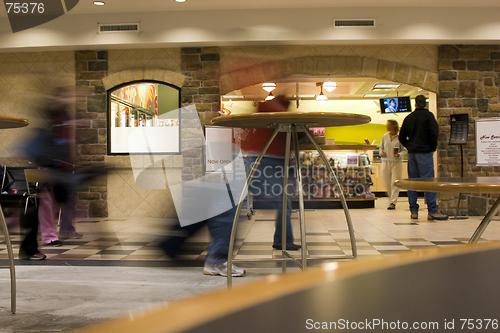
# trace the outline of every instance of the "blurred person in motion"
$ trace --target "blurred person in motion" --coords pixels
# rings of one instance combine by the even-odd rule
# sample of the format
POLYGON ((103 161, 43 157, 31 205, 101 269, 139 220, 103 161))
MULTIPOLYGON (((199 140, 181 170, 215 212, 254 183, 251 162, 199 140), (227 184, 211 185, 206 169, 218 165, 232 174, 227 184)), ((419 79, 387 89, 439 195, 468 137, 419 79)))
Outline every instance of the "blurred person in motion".
POLYGON ((96 164, 84 167, 75 167, 73 158, 75 122, 70 115, 69 108, 75 100, 75 91, 64 87, 57 87, 51 96, 45 100, 43 110, 44 118, 48 123, 48 128, 38 128, 33 136, 22 148, 28 159, 43 168, 50 170, 49 184, 45 184, 42 188, 45 198, 40 202, 42 210, 38 211, 39 206, 34 204, 28 207, 28 214, 24 217, 29 228, 20 250, 23 259, 36 260, 35 256, 41 257, 41 253, 34 251, 39 247, 33 234, 38 231, 39 216, 42 218, 42 234, 51 236, 42 241, 57 246, 59 240, 53 231, 53 223, 54 219, 52 199, 62 205, 62 216, 59 237, 76 239, 81 238, 82 234, 78 233, 73 225, 73 197, 79 186, 88 181, 101 175, 105 169, 104 166, 96 164))
MULTIPOLYGON (((167 237, 160 243, 160 247, 170 258, 175 259, 180 252, 185 241, 196 233, 207 224, 212 240, 205 259, 203 273, 206 275, 221 276, 226 277, 228 273, 228 254, 230 239, 234 217, 236 213, 236 205, 232 208, 218 215, 193 224, 182 227, 179 223, 174 224, 169 231, 167 237)), ((231 271, 233 277, 240 277, 245 274, 245 270, 233 264, 231 271)), ((196 204, 194 201, 190 206, 196 210, 196 204)), ((220 200, 217 197, 211 196, 214 201, 220 200)))
MULTIPOLYGON (((43 245, 48 246, 61 247, 62 243, 59 239, 59 237, 55 229, 54 220, 55 216, 54 212, 54 208, 56 207, 53 196, 49 189, 46 188, 42 190, 41 195, 39 202, 38 215, 41 236, 43 245)), ((62 214, 62 207, 61 212, 62 214)))
MULTIPOLYGON (((282 200, 284 188, 283 189, 284 172, 290 172, 292 168, 284 171, 285 161, 286 133, 282 132, 277 135, 268 149, 258 166, 249 188, 256 198, 264 199, 270 202, 277 213, 273 243, 272 247, 278 250, 282 250, 282 222, 283 200, 282 200), (281 188, 281 193, 276 196, 273 192, 276 187, 281 188)), ((246 160, 248 171, 253 166, 259 154, 267 141, 274 131, 274 129, 251 129, 247 131, 246 136, 241 142, 241 150, 247 153, 246 160)), ((278 96, 269 101, 259 103, 258 112, 284 112, 288 111, 289 101, 285 96, 278 96)), ((291 198, 292 193, 288 193, 286 216, 286 250, 298 250, 302 247, 294 242, 293 232, 291 222, 292 207, 291 198)))
MULTIPOLYGON (((408 174, 409 178, 432 178, 435 176, 433 154, 437 148, 438 142, 439 126, 434 116, 427 108, 426 96, 420 95, 415 98, 416 105, 416 109, 404 119, 399 136, 399 140, 404 147, 408 150, 408 174)), ((447 220, 448 216, 440 213, 438 209, 437 200, 437 192, 425 192, 428 211, 428 220, 447 220)), ((418 196, 416 191, 408 191, 408 196, 411 215, 411 219, 418 219, 419 206, 417 202, 418 196)))
POLYGON ((387 193, 390 199, 390 203, 387 209, 392 210, 396 209, 397 199, 398 199, 400 190, 394 185, 395 181, 401 179, 403 166, 402 157, 406 154, 406 150, 399 140, 399 125, 397 121, 392 119, 387 121, 387 129, 388 133, 384 134, 381 141, 380 148, 380 155, 382 158, 382 175, 387 189, 387 193))

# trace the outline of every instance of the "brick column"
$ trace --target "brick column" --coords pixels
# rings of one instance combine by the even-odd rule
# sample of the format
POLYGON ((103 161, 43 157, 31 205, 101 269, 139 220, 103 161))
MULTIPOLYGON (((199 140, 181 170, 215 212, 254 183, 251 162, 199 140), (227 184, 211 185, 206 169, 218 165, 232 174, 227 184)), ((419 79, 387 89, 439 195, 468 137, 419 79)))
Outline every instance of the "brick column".
MULTIPOLYGON (((464 176, 468 177, 485 176, 500 176, 500 167, 476 167, 475 146, 475 134, 474 120, 485 117, 500 117, 499 89, 500 85, 500 45, 441 45, 439 49, 439 84, 438 107, 438 122, 440 126, 440 133, 438 150, 439 176, 460 176, 460 147, 448 145, 450 130, 450 114, 469 113, 469 133, 468 142, 464 149, 464 176)), ((487 207, 487 198, 483 196, 469 196, 462 207, 468 215, 484 215, 487 207)), ((440 206, 448 213, 455 213, 457 195, 449 194, 440 194, 440 206)))
POLYGON ((213 117, 217 116, 220 109, 220 72, 219 51, 219 47, 208 47, 200 48, 196 47, 192 48, 182 48, 181 55, 181 66, 182 74, 186 76, 186 80, 182 88, 182 106, 194 104, 199 114, 199 118, 192 115, 182 114, 182 131, 183 167, 182 174, 184 180, 194 179, 203 172, 202 150, 203 140, 203 134, 200 124, 200 120, 203 125, 208 124, 213 117))
MULTIPOLYGON (((107 76, 108 66, 108 51, 75 51, 76 69, 76 86, 83 95, 76 107, 76 118, 78 122, 76 132, 76 159, 78 164, 103 163, 107 152, 107 93, 101 80, 107 76)), ((76 217, 107 217, 107 182, 106 177, 102 177, 80 189, 77 202, 76 217)))

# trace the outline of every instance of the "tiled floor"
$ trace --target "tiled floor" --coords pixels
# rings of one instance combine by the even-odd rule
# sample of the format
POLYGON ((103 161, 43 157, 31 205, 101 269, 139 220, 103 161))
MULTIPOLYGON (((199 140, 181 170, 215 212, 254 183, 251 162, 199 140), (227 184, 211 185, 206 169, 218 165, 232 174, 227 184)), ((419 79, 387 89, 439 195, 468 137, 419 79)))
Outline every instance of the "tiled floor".
MULTIPOLYGON (((427 220, 426 211, 421 211, 419 220, 411 222, 405 198, 401 198, 396 211, 386 211, 388 201, 384 197, 377 201, 377 208, 371 209, 351 210, 359 256, 398 254, 397 253, 465 244, 479 223, 481 217, 472 217, 466 220, 453 220, 433 222, 427 220)), ((62 247, 43 247, 42 250, 50 260, 88 260, 171 261, 155 245, 167 234, 168 225, 172 220, 153 218, 133 218, 124 220, 79 220, 76 225, 78 230, 84 234, 83 239, 66 241, 62 247)), ((342 210, 306 210, 308 253, 313 256, 336 256, 352 253, 344 216, 342 210)), ((251 221, 242 218, 238 232, 236 258, 240 259, 281 257, 281 252, 272 249, 272 237, 274 230, 274 211, 259 210, 251 221)), ((200 263, 204 259, 210 241, 208 230, 202 229, 199 233, 188 240, 185 250, 178 259, 200 263)), ((480 241, 500 241, 500 223, 498 218, 490 224, 480 241)), ((293 222, 295 238, 299 241, 299 232, 297 214, 293 213, 293 222)), ((0 259, 7 258, 4 242, 0 242, 0 259)), ((20 235, 12 235, 16 254, 20 239, 20 235)))

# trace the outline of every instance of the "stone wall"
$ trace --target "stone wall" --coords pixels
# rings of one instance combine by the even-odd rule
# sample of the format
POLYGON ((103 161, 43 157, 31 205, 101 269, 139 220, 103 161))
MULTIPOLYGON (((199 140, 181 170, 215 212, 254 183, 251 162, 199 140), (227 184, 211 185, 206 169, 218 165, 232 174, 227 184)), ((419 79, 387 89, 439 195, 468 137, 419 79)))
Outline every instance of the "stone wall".
MULTIPOLYGON (((438 122, 440 126, 440 133, 438 151, 438 176, 460 176, 460 147, 448 145, 450 129, 450 114, 469 113, 469 133, 468 142, 464 149, 464 176, 500 176, 500 167, 479 167, 475 165, 476 161, 475 157, 474 120, 481 118, 496 117, 500 116, 500 102, 499 98, 500 76, 500 45, 444 45, 439 47, 439 84, 438 107, 438 122)), ((461 213, 472 215, 485 215, 488 200, 487 196, 468 196, 461 206, 461 213)), ((457 203, 457 195, 443 193, 439 195, 441 208, 450 214, 454 213, 457 203)))
POLYGON ((221 98, 220 93, 220 72, 219 47, 191 47, 189 48, 183 48, 181 52, 181 57, 182 63, 181 65, 182 73, 187 77, 182 88, 182 105, 185 106, 193 104, 195 105, 199 115, 183 112, 182 127, 182 145, 184 165, 182 172, 183 180, 190 180, 195 178, 203 173, 203 134, 200 122, 204 125, 208 124, 213 117, 217 116, 221 108, 220 103, 221 98))
MULTIPOLYGON (((78 91, 82 96, 78 98, 76 106, 76 117, 77 121, 76 136, 76 159, 78 164, 104 163, 107 152, 107 94, 101 79, 107 76, 108 66, 108 51, 103 50, 99 51, 75 51, 76 84, 78 91)), ((76 217, 107 217, 107 177, 101 177, 79 190, 75 213, 76 217)))
MULTIPOLYGON (((106 162, 110 168, 107 178, 108 200, 108 215, 110 219, 120 219, 134 217, 175 217, 176 214, 171 195, 169 190, 163 188, 167 180, 157 172, 158 179, 154 179, 155 189, 141 187, 136 182, 133 173, 129 156, 106 156, 106 162)), ((181 87, 185 79, 181 74, 181 48, 146 48, 144 49, 114 49, 108 51, 108 77, 103 80, 107 90, 117 85, 134 80, 140 80, 144 79, 161 81, 181 87)), ((169 168, 182 168, 182 156, 171 155, 161 157, 169 168)), ((149 162, 149 157, 144 159, 149 162)))

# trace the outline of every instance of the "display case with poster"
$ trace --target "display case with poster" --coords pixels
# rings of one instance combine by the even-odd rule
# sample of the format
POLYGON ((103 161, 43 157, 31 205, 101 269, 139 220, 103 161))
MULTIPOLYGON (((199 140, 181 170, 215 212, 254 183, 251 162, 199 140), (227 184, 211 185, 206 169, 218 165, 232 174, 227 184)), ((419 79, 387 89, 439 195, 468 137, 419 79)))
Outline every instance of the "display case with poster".
POLYGON ((108 154, 180 154, 180 90, 176 87, 156 82, 138 82, 119 87, 109 92, 108 133, 108 154), (146 151, 143 145, 135 144, 137 136, 143 137, 148 142, 146 151))

